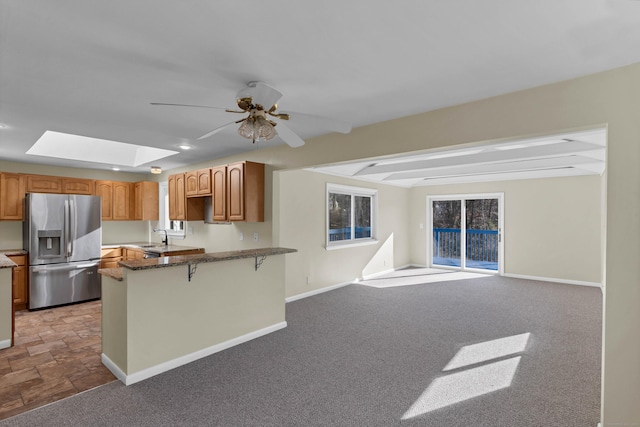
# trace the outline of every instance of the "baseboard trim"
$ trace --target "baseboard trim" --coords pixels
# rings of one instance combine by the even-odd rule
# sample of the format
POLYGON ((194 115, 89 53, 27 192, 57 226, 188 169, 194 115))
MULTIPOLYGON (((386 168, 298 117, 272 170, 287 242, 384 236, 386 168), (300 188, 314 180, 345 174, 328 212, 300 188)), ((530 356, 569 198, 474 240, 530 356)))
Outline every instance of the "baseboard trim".
POLYGON ((597 287, 602 289, 602 285, 600 283, 574 280, 552 278, 535 276, 515 274, 506 273, 502 275, 505 277, 523 279, 541 281, 551 282, 565 284, 594 287, 597 287))
POLYGON ((197 351, 142 370, 128 375, 125 373, 103 353, 102 358, 103 364, 122 382, 127 386, 144 380, 208 356, 279 330, 287 327, 287 322, 283 321, 278 323, 209 347, 197 351))
POLYGON ((0 341, 0 349, 3 349, 11 347, 11 339, 6 340, 0 341))
POLYGON ((295 301, 316 295, 350 285, 355 282, 345 282, 334 285, 318 289, 308 292, 300 294, 285 298, 285 302, 287 303, 295 301))

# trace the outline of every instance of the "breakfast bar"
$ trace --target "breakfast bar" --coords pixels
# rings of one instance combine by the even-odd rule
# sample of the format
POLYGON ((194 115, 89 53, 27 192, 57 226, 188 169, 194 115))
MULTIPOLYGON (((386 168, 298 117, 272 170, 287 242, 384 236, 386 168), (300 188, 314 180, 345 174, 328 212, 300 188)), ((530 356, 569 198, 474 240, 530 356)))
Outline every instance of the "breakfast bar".
POLYGON ((119 268, 102 268, 102 362, 124 383, 129 385, 228 348, 286 327, 285 308, 285 254, 297 251, 289 248, 263 248, 234 251, 163 257, 119 262, 119 268))

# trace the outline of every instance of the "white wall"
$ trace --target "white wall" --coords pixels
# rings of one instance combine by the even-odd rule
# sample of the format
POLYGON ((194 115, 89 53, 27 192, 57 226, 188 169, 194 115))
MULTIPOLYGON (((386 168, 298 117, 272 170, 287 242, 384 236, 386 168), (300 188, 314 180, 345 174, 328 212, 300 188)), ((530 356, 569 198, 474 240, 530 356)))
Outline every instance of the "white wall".
POLYGON ((577 177, 508 181, 502 182, 416 187, 411 191, 411 226, 413 239, 411 243, 412 264, 427 264, 427 196, 479 193, 504 193, 504 273, 594 284, 601 284, 603 265, 602 254, 601 221, 602 211, 601 182, 603 178, 599 176, 582 176, 577 177), (420 223, 425 225, 423 230, 418 229, 420 223))
POLYGON ((410 257, 409 253, 408 212, 409 190, 385 185, 378 185, 302 170, 277 172, 279 199, 276 216, 278 234, 277 245, 297 249, 297 253, 288 255, 287 261, 286 292, 288 297, 309 292, 408 264, 410 257), (326 251, 326 183, 348 185, 367 188, 374 188, 378 190, 378 244, 326 251))

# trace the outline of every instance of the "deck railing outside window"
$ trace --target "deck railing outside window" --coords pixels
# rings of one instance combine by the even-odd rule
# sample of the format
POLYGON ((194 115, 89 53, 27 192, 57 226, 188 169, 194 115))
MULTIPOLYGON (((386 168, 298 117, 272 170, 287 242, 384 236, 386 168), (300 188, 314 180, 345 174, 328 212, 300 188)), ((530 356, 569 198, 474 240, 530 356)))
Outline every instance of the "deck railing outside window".
MULTIPOLYGON (((494 263, 498 262, 498 230, 480 230, 466 229, 466 256, 467 260, 494 263)), ((450 228, 433 228, 434 248, 434 252, 433 257, 440 259, 453 259, 460 258, 460 240, 461 230, 450 228)))

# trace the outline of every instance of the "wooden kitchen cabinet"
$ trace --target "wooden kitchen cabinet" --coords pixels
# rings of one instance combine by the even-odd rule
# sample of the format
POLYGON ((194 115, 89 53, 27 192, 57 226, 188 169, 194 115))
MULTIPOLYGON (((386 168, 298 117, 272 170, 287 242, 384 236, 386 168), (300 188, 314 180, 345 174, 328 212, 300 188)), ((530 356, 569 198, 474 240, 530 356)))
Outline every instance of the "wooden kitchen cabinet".
POLYGON ((227 165, 227 212, 229 221, 264 222, 264 164, 245 161, 227 165))
POLYGON ((95 195, 95 181, 91 179, 71 178, 65 178, 63 177, 61 181, 62 183, 62 193, 66 194, 95 195))
POLYGON ((22 174, 14 173, 0 173, 0 220, 23 220, 23 208, 25 193, 24 177, 22 174))
POLYGON ((12 269, 12 281, 13 303, 15 310, 22 310, 26 309, 28 302, 28 289, 26 255, 9 255, 8 258, 18 265, 12 269))
POLYGON ((95 195, 102 197, 102 220, 113 220, 113 182, 104 180, 96 180, 95 183, 95 195))
POLYGON ((26 177, 26 193, 55 193, 59 194, 63 193, 62 188, 62 177, 56 176, 34 175, 27 174, 26 177))
POLYGON ((113 181, 112 184, 113 197, 112 202, 112 220, 132 220, 131 199, 131 191, 132 183, 126 182, 113 181))
POLYGON ((202 169, 185 173, 185 193, 187 197, 200 196, 211 196, 211 171, 210 167, 205 169, 202 169))
POLYGON ((169 216, 171 220, 204 220, 204 197, 194 197, 186 198, 186 191, 185 173, 170 175, 168 178, 169 216))
POLYGON ((95 184, 95 193, 102 198, 102 220, 128 220, 132 218, 131 211, 131 183, 127 182, 110 181, 106 180, 98 180, 95 184))
POLYGON ((134 220, 148 220, 157 221, 159 218, 159 184, 156 182, 143 181, 134 183, 134 220))
POLYGON ((123 259, 126 260, 133 260, 144 259, 144 252, 142 249, 134 248, 123 248, 123 259))
POLYGON ((105 248, 101 250, 101 259, 100 268, 115 268, 119 267, 117 262, 122 261, 123 249, 119 247, 115 248, 105 248))
POLYGON ((227 166, 219 166, 212 168, 212 174, 211 172, 212 180, 212 212, 214 221, 227 221, 227 192, 226 188, 227 166))

